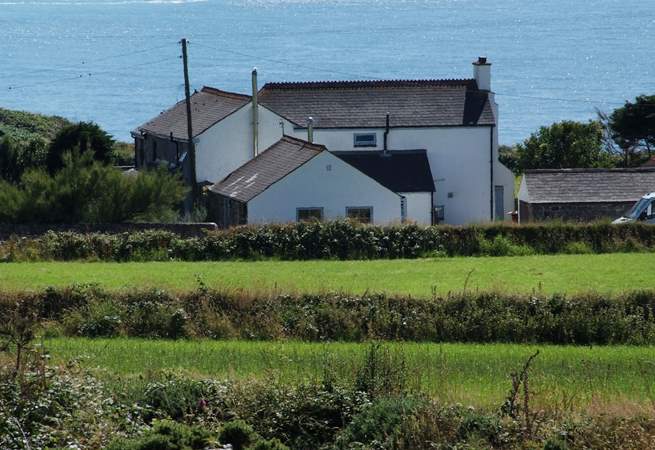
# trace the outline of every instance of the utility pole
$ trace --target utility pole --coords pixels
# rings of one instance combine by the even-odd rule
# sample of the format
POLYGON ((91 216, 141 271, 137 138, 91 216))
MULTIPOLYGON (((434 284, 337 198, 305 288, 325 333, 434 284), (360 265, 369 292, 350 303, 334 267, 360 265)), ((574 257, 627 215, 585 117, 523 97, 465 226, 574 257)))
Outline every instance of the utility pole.
POLYGON ((191 166, 192 199, 194 203, 198 196, 196 169, 196 160, 195 147, 193 139, 193 135, 191 111, 190 91, 190 87, 188 71, 188 60, 187 45, 188 43, 186 38, 182 38, 180 42, 182 46, 182 53, 184 77, 185 88, 186 110, 188 145, 188 152, 189 162, 191 166))

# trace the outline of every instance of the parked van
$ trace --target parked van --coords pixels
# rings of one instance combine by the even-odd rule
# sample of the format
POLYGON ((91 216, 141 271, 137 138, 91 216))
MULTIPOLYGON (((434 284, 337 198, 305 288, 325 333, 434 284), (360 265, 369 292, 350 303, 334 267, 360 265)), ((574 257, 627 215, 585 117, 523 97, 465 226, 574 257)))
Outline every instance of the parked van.
POLYGON ((617 219, 612 222, 614 224, 619 224, 637 222, 641 222, 651 224, 655 224, 655 191, 644 196, 639 200, 635 204, 626 215, 617 219))

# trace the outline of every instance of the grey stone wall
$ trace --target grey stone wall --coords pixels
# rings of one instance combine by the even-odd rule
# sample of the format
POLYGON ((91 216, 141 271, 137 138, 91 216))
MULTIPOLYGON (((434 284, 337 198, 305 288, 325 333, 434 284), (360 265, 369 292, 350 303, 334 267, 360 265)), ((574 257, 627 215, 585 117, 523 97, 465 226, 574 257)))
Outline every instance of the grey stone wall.
POLYGON ((18 225, 4 224, 0 224, 0 240, 7 239, 12 236, 30 237, 42 235, 49 231, 54 231, 59 232, 70 231, 82 233, 90 233, 95 232, 100 233, 115 234, 127 232, 134 232, 148 230, 159 230, 168 231, 179 235, 183 237, 194 237, 204 235, 206 232, 218 229, 217 225, 211 221, 207 223, 130 223, 108 224, 77 224, 73 225, 59 224, 22 224, 18 225))
POLYGON ((592 203, 542 203, 528 204, 521 201, 521 222, 529 221, 535 222, 559 219, 560 220, 586 222, 604 219, 615 219, 623 215, 630 209, 634 202, 614 202, 592 203))

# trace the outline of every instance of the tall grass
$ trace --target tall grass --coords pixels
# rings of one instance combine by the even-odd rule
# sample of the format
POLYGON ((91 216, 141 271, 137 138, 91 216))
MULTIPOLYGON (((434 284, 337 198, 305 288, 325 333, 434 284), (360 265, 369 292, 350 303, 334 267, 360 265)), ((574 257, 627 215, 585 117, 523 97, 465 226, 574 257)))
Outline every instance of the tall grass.
MULTIPOLYGON (((500 405, 510 386, 509 372, 518 370, 528 356, 539 348, 540 354, 534 363, 531 375, 531 387, 536 404, 546 407, 592 407, 601 408, 605 405, 648 405, 655 397, 653 381, 655 377, 655 347, 594 347, 506 345, 386 343, 393 354, 403 359, 407 373, 407 383, 410 389, 426 391, 439 400, 482 406, 500 405)), ((290 384, 319 379, 328 371, 337 379, 352 380, 369 347, 365 344, 338 343, 318 344, 295 342, 189 341, 158 341, 120 338, 95 340, 81 339, 50 339, 45 343, 56 361, 63 362, 76 358, 85 366, 99 370, 112 383, 130 385, 160 370, 180 370, 192 375, 240 380, 251 379, 275 380, 290 384)))

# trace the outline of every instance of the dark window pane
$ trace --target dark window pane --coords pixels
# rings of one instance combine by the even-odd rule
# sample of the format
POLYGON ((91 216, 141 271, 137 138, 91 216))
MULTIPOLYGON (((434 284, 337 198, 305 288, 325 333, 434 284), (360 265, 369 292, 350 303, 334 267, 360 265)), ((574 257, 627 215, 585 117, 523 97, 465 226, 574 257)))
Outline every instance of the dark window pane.
POLYGON ((347 218, 358 221, 362 223, 371 223, 372 219, 372 207, 349 207, 345 209, 347 218))
POLYGON ((306 221, 312 221, 316 220, 321 221, 323 218, 323 208, 297 208, 297 221, 301 222, 306 221))

